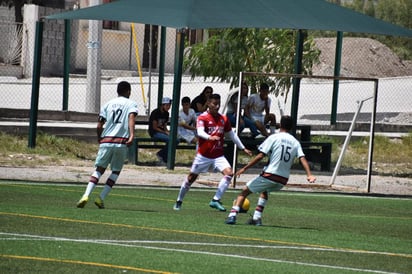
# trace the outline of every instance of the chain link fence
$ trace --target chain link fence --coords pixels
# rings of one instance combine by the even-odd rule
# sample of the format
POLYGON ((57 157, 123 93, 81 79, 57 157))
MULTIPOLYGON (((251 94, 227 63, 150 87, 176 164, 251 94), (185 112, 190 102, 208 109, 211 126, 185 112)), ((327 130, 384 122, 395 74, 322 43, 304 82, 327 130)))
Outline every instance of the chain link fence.
MULTIPOLYGON (((132 85, 132 99, 138 102, 139 115, 147 115, 157 107, 159 84, 159 68, 161 60, 160 46, 162 27, 137 24, 132 28, 131 23, 103 21, 101 42, 96 48, 101 48, 101 94, 98 100, 101 105, 116 96, 116 86, 119 81, 128 80, 132 85)), ((68 111, 79 112, 98 112, 90 106, 88 82, 96 83, 96 79, 88 79, 87 74, 88 57, 91 53, 91 43, 96 41, 89 41, 88 20, 72 21, 67 29, 67 22, 46 20, 44 25, 42 55, 42 66, 40 86, 39 110, 63 111, 63 78, 64 50, 66 31, 70 29, 70 52, 68 102, 68 111)), ((411 125, 412 101, 412 69, 406 65, 381 43, 369 38, 360 38, 344 37, 342 49, 341 76, 380 78, 377 101, 377 114, 378 130, 383 130, 399 122, 411 125)), ((39 17, 58 12, 59 10, 25 5, 25 22, 21 25, 2 21, 0 28, 0 36, 7 38, 0 40, 0 108, 23 109, 30 109, 32 86, 31 79, 34 55, 35 25, 38 19, 33 17, 33 9, 39 10, 39 17)), ((330 129, 333 95, 333 81, 321 79, 305 79, 301 82, 298 111, 298 124, 314 125, 330 129)), ((339 81, 339 87, 336 122, 342 123, 351 121, 360 101, 372 96, 374 89, 372 82, 352 81, 339 81)), ((212 86, 215 93, 221 94, 223 106, 231 90, 229 83, 213 82, 202 77, 191 78, 187 72, 182 78, 181 97, 187 96, 192 99, 201 93, 205 86, 212 86)), ((315 43, 321 53, 318 64, 313 68, 313 75, 333 76, 336 38, 316 38, 315 43)), ((175 30, 166 28, 165 59, 164 96, 173 97, 174 66, 175 54, 175 30)), ((277 97, 271 95, 272 102, 271 111, 280 117, 281 109, 287 114, 291 114, 292 90, 277 97)), ((201 30, 189 30, 186 35, 188 45, 200 42, 207 38, 207 34, 201 30)), ((372 103, 369 99, 364 105, 358 121, 369 123, 372 110, 372 103)), ((347 130, 348 125, 342 130, 347 130)))

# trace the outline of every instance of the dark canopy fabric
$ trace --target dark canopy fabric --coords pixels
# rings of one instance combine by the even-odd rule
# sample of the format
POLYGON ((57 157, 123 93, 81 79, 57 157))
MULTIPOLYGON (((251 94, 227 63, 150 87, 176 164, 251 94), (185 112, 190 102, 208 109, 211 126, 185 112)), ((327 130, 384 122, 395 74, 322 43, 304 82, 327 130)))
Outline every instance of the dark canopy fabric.
POLYGON ((270 28, 293 29, 323 30, 398 36, 407 36, 412 37, 412 30, 401 27, 351 10, 322 0, 119 0, 114 2, 101 5, 52 15, 45 17, 49 19, 83 19, 106 20, 141 23, 159 25, 179 29, 185 28, 196 29, 225 28, 270 28))

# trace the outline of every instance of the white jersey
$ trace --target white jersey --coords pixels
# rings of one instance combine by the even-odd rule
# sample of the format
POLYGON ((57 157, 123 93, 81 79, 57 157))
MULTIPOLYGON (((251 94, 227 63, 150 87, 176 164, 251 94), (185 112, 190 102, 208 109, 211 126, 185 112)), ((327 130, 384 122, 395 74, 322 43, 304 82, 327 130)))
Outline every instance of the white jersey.
POLYGON ((106 120, 105 127, 101 135, 102 139, 100 146, 103 147, 108 147, 125 146, 125 143, 130 136, 129 132, 129 128, 128 121, 130 113, 138 113, 137 104, 136 102, 125 97, 120 96, 116 98, 111 100, 104 105, 101 109, 99 116, 106 120))
POLYGON ((289 178, 290 174, 290 169, 296 157, 300 158, 301 157, 305 156, 302 149, 300 142, 294 137, 290 134, 285 132, 281 132, 279 133, 270 135, 257 149, 267 155, 269 158, 267 166, 265 166, 264 171, 265 172, 281 176, 285 178, 289 178))
POLYGON ((267 100, 262 100, 259 93, 256 93, 249 96, 247 104, 248 105, 250 106, 250 115, 253 116, 260 116, 264 115, 263 112, 265 109, 266 105, 266 103, 270 110, 271 102, 270 96, 267 100))
POLYGON ((189 108, 189 113, 187 114, 181 109, 179 112, 179 120, 178 133, 178 137, 187 141, 187 142, 191 142, 192 140, 195 136, 195 131, 187 129, 179 125, 183 123, 191 126, 196 127, 196 123, 197 117, 195 111, 191 108, 189 108))

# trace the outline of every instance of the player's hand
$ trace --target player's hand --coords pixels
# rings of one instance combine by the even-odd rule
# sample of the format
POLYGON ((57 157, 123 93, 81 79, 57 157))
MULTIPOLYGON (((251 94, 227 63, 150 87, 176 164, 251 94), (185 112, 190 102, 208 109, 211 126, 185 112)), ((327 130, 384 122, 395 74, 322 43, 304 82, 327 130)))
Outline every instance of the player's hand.
POLYGON ((130 138, 126 141, 126 145, 129 147, 132 145, 133 141, 134 138, 130 138))
POLYGON ((316 181, 316 177, 312 175, 307 177, 307 181, 310 183, 314 183, 316 181))
POLYGON ((246 148, 243 150, 247 155, 252 156, 253 156, 253 155, 252 151, 246 148))
POLYGON ((243 168, 239 169, 236 173, 236 177, 241 177, 239 176, 245 172, 245 170, 246 169, 243 168))
POLYGON ((220 137, 218 136, 210 136, 208 140, 217 141, 221 140, 220 139, 220 137))

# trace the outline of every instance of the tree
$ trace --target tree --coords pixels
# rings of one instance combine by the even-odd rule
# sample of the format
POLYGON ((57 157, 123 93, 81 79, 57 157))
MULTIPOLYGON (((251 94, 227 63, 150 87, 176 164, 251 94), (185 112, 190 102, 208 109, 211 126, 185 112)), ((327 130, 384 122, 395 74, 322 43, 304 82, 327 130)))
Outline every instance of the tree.
MULTIPOLYGON (((184 68, 190 72, 193 77, 198 76, 211 77, 212 81, 216 80, 230 83, 231 88, 239 86, 239 72, 243 71, 273 73, 293 73, 294 65, 296 32, 289 30, 263 29, 224 29, 222 30, 211 30, 212 36, 204 43, 196 44, 186 51, 184 63, 184 68)), ((271 86, 271 90, 276 96, 280 93, 284 93, 287 95, 292 83, 292 79, 283 77, 276 79, 265 77, 252 77, 247 79, 251 88, 252 92, 256 92, 260 82, 265 81, 271 86)), ((307 39, 304 45, 303 72, 310 75, 313 63, 317 62, 320 53, 314 46, 313 39, 307 39)))

